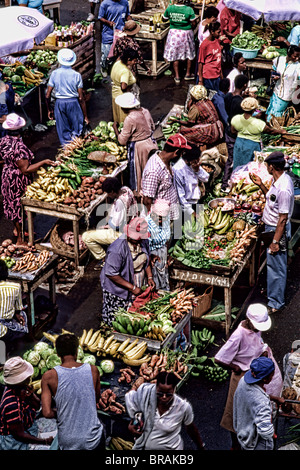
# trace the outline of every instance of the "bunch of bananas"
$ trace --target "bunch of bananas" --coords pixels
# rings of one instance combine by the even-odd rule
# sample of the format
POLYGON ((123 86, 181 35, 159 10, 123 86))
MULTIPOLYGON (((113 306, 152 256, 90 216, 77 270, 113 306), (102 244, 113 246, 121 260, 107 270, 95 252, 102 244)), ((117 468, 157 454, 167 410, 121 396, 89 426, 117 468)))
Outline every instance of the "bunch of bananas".
POLYGON ((124 440, 120 437, 112 437, 109 444, 109 448, 112 450, 121 450, 125 451, 128 450, 132 450, 133 444, 133 442, 124 440))
POLYGON ((272 28, 269 26, 264 26, 256 25, 256 24, 252 26, 251 31, 253 33, 257 36, 263 39, 267 45, 270 45, 274 36, 274 32, 272 28))
POLYGON ((145 337, 155 340, 163 342, 168 334, 164 331, 163 326, 154 322, 153 321, 150 325, 148 332, 145 335, 145 337))
POLYGON ((25 67, 23 78, 22 76, 22 81, 27 85, 32 85, 37 86, 41 84, 43 77, 44 79, 44 74, 41 72, 37 70, 30 70, 26 68, 25 67))
POLYGON ((66 198, 72 196, 73 190, 69 183, 68 178, 59 177, 60 169, 58 168, 51 168, 51 170, 46 170, 45 168, 41 168, 41 169, 37 171, 38 177, 34 182, 27 186, 26 191, 24 196, 31 199, 35 199, 47 202, 62 203, 66 198))
POLYGON ((147 342, 143 341, 139 342, 137 338, 133 341, 129 338, 122 341, 118 340, 113 333, 107 336, 102 333, 102 330, 98 330, 94 331, 93 329, 87 330, 85 329, 79 339, 79 343, 82 348, 91 352, 92 353, 102 357, 110 356, 121 360, 128 365, 134 366, 138 366, 144 362, 150 361, 150 356, 146 354, 147 346, 147 342))
POLYGON ((126 334, 138 336, 144 336, 148 332, 149 326, 151 322, 151 318, 147 318, 143 315, 136 313, 130 313, 123 309, 119 309, 115 314, 115 319, 112 323, 115 330, 121 333, 126 334))
POLYGON ((226 380, 229 376, 229 374, 228 370, 227 370, 215 363, 214 358, 210 358, 211 362, 212 360, 212 365, 205 365, 203 369, 204 374, 207 379, 212 381, 215 382, 222 382, 226 380))
MULTIPOLYGON (((205 349, 208 345, 213 343, 215 339, 215 335, 211 331, 206 328, 201 329, 203 330, 193 329, 191 332, 191 342, 193 347, 199 349, 205 349)), ((194 349, 195 353, 196 349, 194 349)))
POLYGON ((225 234, 228 230, 229 231, 235 219, 227 212, 222 211, 220 206, 212 209, 210 213, 204 212, 204 225, 205 229, 214 232, 219 235, 225 234))
POLYGON ((184 223, 183 230, 183 235, 186 240, 185 243, 185 248, 188 249, 201 249, 203 245, 204 235, 204 227, 202 223, 202 221, 199 221, 194 219, 193 221, 189 220, 188 220, 184 223))

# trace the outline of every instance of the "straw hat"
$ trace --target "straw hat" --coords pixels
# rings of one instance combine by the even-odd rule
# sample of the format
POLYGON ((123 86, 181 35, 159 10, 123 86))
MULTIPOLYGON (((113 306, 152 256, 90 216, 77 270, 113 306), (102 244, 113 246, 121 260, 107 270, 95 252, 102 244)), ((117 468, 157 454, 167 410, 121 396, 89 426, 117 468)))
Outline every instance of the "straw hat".
POLYGON ((207 92, 206 88, 202 85, 195 85, 191 88, 190 92, 191 96, 196 100, 205 99, 207 98, 207 92))
POLYGON ((15 113, 10 113, 12 114, 8 114, 5 121, 3 122, 2 126, 4 129, 11 130, 16 130, 21 128, 25 126, 26 122, 25 119, 15 113))
POLYGON ((244 111, 248 112, 253 111, 259 107, 259 103, 258 102, 255 98, 250 97, 246 97, 241 103, 241 106, 244 111))
POLYGON ((133 93, 129 92, 121 94, 115 98, 115 103, 119 106, 123 108, 129 109, 134 108, 139 106, 140 104, 139 100, 137 99, 133 93))
POLYGON ((3 367, 3 375, 5 383, 9 385, 14 385, 19 384, 23 382, 28 378, 32 376, 34 372, 34 369, 32 365, 18 356, 10 358, 6 361, 3 367))
POLYGON ((140 217, 134 217, 124 228, 124 233, 130 238, 138 241, 144 239, 148 239, 150 235, 148 231, 148 224, 146 220, 144 218, 140 217))
POLYGON ((141 27, 139 24, 138 24, 133 20, 128 20, 125 24, 123 30, 124 33, 129 36, 132 36, 136 34, 140 31, 141 27))
POLYGON ((69 66, 69 67, 73 66, 76 61, 76 55, 74 51, 70 49, 66 48, 62 48, 64 49, 60 49, 57 54, 57 59, 60 64, 64 66, 69 66))

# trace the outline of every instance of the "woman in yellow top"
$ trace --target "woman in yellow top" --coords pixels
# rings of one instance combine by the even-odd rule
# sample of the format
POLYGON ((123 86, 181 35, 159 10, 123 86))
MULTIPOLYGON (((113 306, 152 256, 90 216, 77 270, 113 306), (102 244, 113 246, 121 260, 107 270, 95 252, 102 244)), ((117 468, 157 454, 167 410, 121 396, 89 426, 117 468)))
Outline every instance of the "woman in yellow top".
POLYGON ((261 119, 253 117, 254 112, 258 109, 259 105, 258 101, 254 98, 248 97, 241 102, 241 107, 245 113, 234 116, 231 121, 231 132, 237 135, 233 151, 233 169, 239 166, 245 165, 253 160, 255 150, 256 151, 261 151, 261 146, 260 142, 262 133, 279 134, 287 133, 284 129, 276 129, 272 128, 261 119))
POLYGON ((115 103, 115 98, 127 92, 131 91, 132 86, 136 83, 136 79, 131 69, 131 67, 135 65, 138 59, 138 53, 135 49, 129 48, 125 48, 120 57, 114 64, 111 71, 112 89, 112 98, 113 118, 114 122, 119 124, 124 122, 126 115, 120 106, 115 103))

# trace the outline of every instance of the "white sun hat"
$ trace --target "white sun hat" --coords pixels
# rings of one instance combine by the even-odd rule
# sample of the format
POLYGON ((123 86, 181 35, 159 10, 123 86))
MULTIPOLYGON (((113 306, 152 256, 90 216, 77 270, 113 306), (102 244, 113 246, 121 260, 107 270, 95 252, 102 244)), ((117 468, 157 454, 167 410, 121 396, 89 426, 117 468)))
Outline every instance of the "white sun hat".
POLYGON ((62 48, 64 49, 60 49, 57 54, 57 59, 60 64, 64 66, 69 66, 71 67, 76 61, 76 55, 74 51, 70 49, 66 48, 62 48))
POLYGON ((116 97, 115 99, 115 103, 119 106, 123 108, 127 108, 129 109, 134 108, 140 105, 140 103, 133 93, 129 92, 125 93, 116 97))

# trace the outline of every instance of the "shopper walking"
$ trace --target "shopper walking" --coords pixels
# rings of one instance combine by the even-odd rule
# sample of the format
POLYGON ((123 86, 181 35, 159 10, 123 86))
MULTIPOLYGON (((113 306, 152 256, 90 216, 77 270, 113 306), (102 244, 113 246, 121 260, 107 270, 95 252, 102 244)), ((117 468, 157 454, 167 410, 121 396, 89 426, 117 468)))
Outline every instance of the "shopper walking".
POLYGON ((199 48, 198 67, 198 83, 207 89, 210 90, 218 91, 220 79, 223 78, 222 65, 222 50, 219 38, 221 34, 221 30, 220 23, 217 21, 210 24, 209 29, 210 34, 201 44, 199 48))
POLYGON ((275 372, 270 383, 266 389, 268 393, 275 396, 280 395, 283 382, 280 370, 275 360, 271 349, 263 340, 261 334, 271 328, 272 322, 268 314, 267 307, 261 304, 251 304, 248 308, 246 314, 246 319, 242 321, 231 335, 227 341, 220 349, 215 356, 215 361, 223 367, 231 370, 230 383, 226 403, 220 425, 225 429, 231 433, 232 447, 235 450, 239 448, 233 423, 233 399, 236 388, 239 382, 249 368, 252 360, 263 355, 272 359, 275 365, 275 372))

